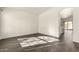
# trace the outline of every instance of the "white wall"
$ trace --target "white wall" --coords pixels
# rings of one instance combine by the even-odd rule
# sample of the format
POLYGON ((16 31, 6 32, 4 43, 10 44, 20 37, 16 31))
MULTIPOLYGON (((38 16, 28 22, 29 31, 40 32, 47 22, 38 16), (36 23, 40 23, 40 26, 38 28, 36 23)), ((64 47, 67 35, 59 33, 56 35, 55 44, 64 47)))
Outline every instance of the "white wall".
POLYGON ((1 23, 2 25, 1 20, 1 14, 2 10, 0 8, 0 38, 1 36, 1 23))
POLYGON ((59 28, 60 20, 59 13, 61 8, 53 8, 49 10, 41 14, 40 13, 39 20, 39 33, 41 33, 54 36, 57 37, 59 37, 59 28))
POLYGON ((59 33, 60 19, 60 14, 59 14, 61 9, 63 8, 51 8, 50 10, 46 11, 39 15, 34 14, 30 13, 29 13, 25 10, 21 9, 23 10, 14 9, 10 8, 6 8, 2 11, 1 15, 1 19, 2 17, 1 22, 1 27, 0 25, 1 29, 1 33, 0 38, 4 38, 13 37, 17 36, 30 34, 39 32, 40 33, 41 33, 54 36, 59 37, 60 31, 59 33))
POLYGON ((37 23, 38 22, 37 18, 38 20, 37 15, 30 13, 27 12, 23 10, 17 10, 9 8, 5 8, 2 12, 1 15, 2 19, 1 20, 1 38, 5 38, 17 36, 24 35, 28 34, 37 33, 37 25, 38 27, 37 23))
POLYGON ((73 21, 73 40, 74 42, 78 42, 79 44, 79 8, 74 8, 74 12, 73 16, 74 14, 73 21))

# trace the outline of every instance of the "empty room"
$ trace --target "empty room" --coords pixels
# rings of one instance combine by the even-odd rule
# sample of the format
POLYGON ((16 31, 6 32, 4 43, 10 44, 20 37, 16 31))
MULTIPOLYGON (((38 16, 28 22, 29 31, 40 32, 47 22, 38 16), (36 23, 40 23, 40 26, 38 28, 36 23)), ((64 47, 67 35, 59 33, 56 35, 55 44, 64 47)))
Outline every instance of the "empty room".
POLYGON ((0 7, 0 52, 79 52, 79 33, 78 29, 79 31, 78 25, 79 27, 79 20, 78 22, 79 16, 78 18, 79 12, 79 8, 61 7, 0 7))

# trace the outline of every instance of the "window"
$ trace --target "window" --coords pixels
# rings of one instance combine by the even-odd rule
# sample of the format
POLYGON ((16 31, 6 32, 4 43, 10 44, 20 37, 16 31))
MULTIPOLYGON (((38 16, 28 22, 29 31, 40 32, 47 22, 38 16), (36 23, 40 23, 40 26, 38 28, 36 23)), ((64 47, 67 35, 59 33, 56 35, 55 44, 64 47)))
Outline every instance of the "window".
POLYGON ((72 29, 72 21, 67 21, 69 22, 64 22, 64 29, 72 29))

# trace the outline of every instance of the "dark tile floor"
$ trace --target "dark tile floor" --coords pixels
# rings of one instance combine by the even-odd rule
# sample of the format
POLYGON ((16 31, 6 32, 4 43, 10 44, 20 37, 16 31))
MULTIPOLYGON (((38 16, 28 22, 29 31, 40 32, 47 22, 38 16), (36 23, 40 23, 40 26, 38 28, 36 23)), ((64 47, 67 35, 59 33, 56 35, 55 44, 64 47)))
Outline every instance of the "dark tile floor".
MULTIPOLYGON (((64 36, 61 39, 64 39, 62 41, 59 41, 59 42, 47 43, 47 44, 40 44, 41 45, 31 46, 31 47, 22 48, 20 45, 18 41, 17 38, 9 38, 9 39, 3 39, 3 40, 0 40, 0 52, 78 52, 79 51, 79 48, 78 47, 76 48, 76 45, 79 45, 77 44, 75 45, 76 44, 72 42, 70 38, 72 37, 69 36, 70 38, 68 39, 66 36, 64 36), (70 39, 70 40, 69 39, 70 39)), ((67 33, 65 33, 64 35, 67 35, 67 33)))

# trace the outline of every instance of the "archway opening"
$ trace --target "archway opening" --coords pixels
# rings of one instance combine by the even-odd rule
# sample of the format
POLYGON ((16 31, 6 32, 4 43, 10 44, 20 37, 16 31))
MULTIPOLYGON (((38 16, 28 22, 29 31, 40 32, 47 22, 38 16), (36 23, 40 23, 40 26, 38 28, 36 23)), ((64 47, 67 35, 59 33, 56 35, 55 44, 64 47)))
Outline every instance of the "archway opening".
POLYGON ((60 29, 61 33, 60 31, 61 35, 60 37, 62 37, 61 40, 61 41, 65 42, 66 46, 66 50, 67 48, 71 50, 74 46, 72 41, 73 39, 73 8, 67 8, 63 9, 60 13, 60 17, 61 21, 60 25, 60 29))

